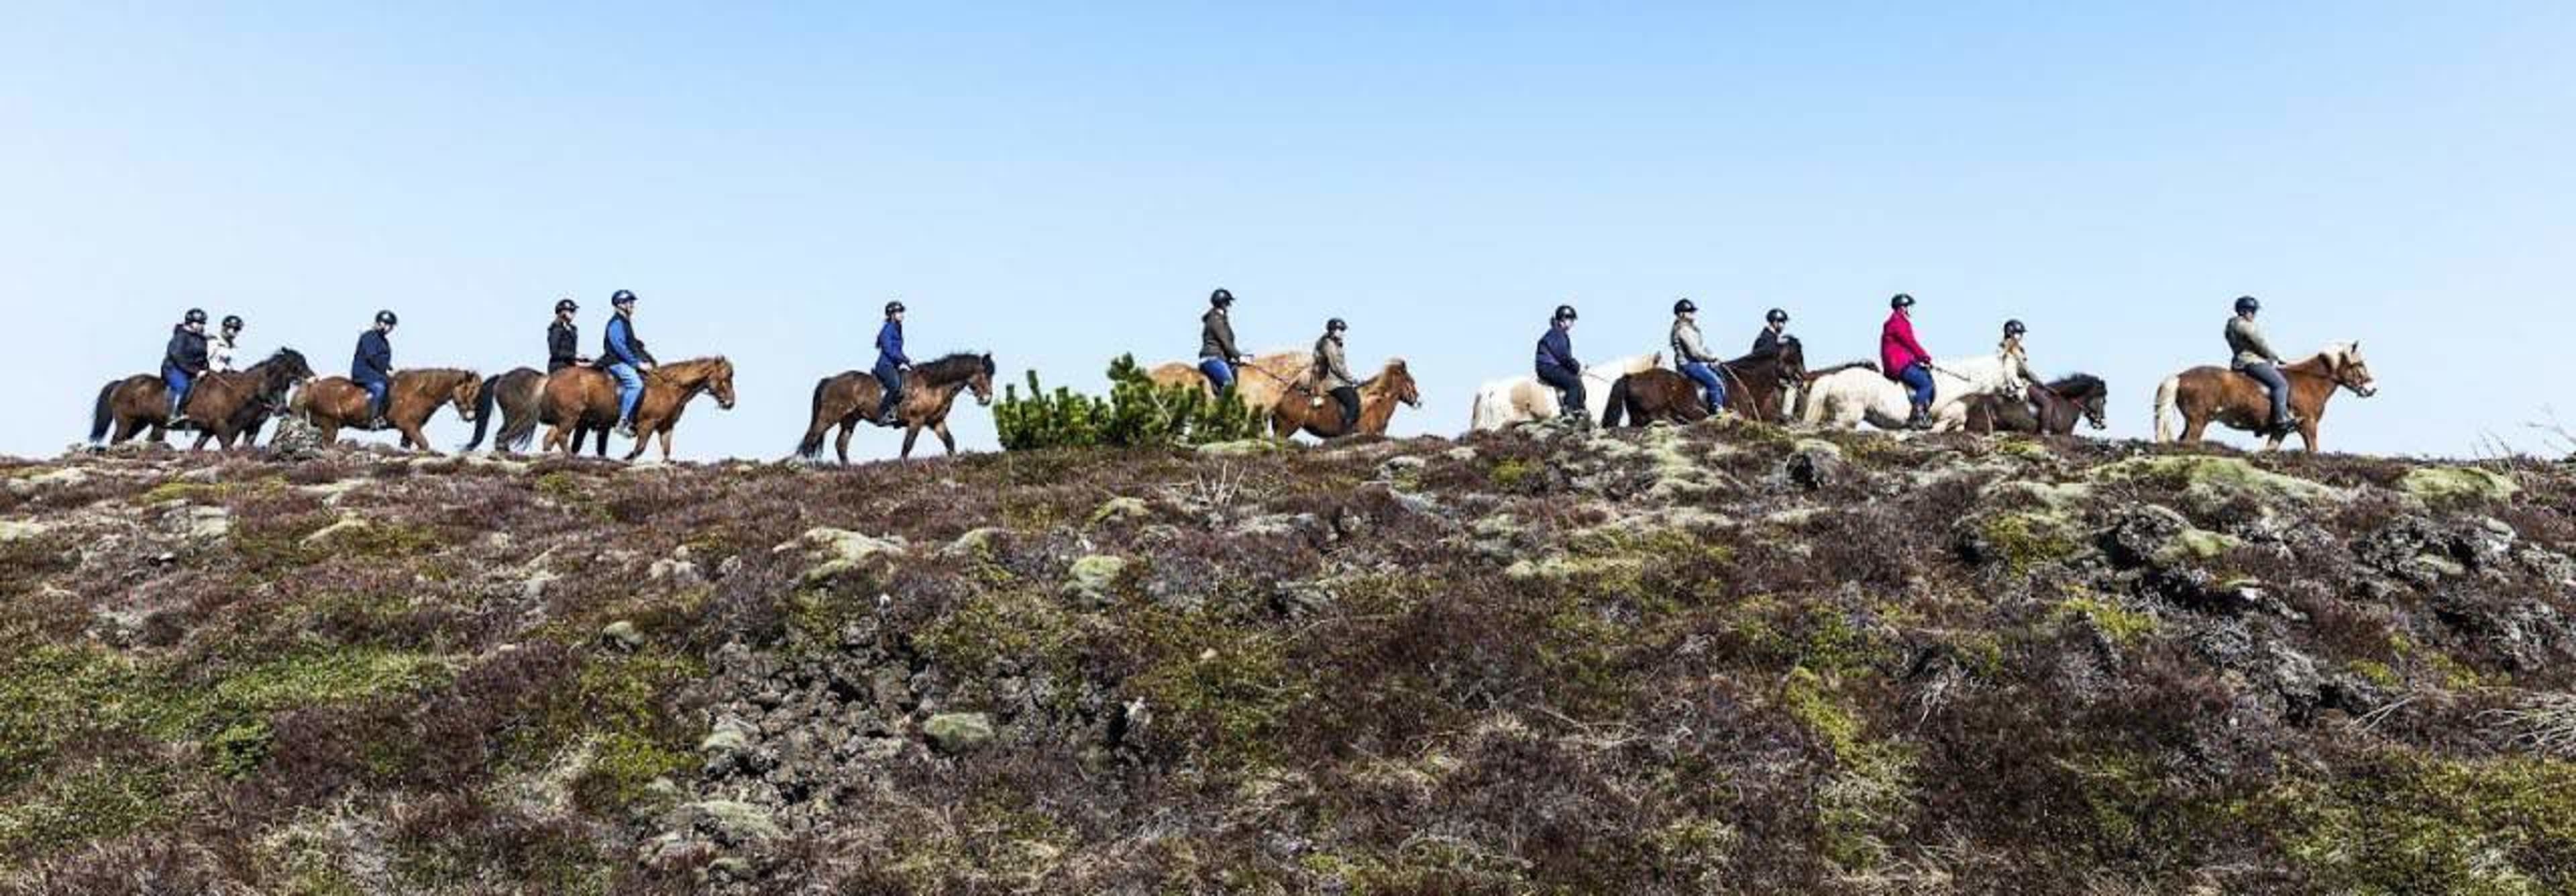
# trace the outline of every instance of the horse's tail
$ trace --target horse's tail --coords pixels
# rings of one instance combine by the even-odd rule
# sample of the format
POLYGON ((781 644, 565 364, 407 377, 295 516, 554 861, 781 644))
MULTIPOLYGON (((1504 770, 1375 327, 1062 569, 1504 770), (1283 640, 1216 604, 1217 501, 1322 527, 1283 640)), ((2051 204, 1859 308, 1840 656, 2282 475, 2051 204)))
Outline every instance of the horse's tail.
POLYGON ((1601 422, 1602 428, 1611 428, 1621 426, 1622 416, 1627 409, 1631 388, 1631 375, 1623 375, 1614 380, 1607 398, 1607 403, 1601 422))
POLYGON ((1475 395, 1471 405, 1470 422, 1471 431, 1480 431, 1495 428, 1490 390, 1480 389, 1475 395))
MULTIPOLYGON (((485 379, 477 399, 473 435, 461 450, 473 451, 483 443, 496 404, 501 375, 495 375, 485 379)), ((495 440, 495 447, 499 448, 502 442, 495 440)))
POLYGON ((2165 443, 2173 441, 2173 432, 2171 428, 2171 418, 2177 415, 2177 409, 2180 375, 2174 375, 2163 380, 2158 387, 2153 408, 2154 417, 2153 428, 2155 443, 2165 443))
POLYGON ((113 423, 112 400, 115 390, 122 382, 112 380, 102 387, 97 396, 94 407, 92 425, 89 437, 89 442, 98 443, 105 438, 113 423))
POLYGON ((808 433, 800 440, 797 450, 798 457, 808 460, 818 459, 821 455, 825 435, 830 428, 824 424, 823 413, 827 390, 832 378, 827 377, 819 381, 813 391, 808 433))

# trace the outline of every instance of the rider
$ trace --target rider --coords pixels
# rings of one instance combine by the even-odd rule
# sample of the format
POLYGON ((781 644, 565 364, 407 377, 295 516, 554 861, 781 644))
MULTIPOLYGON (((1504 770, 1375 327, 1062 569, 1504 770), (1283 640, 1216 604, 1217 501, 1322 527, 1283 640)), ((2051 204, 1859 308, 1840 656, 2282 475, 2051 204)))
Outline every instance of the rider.
POLYGON ((1581 422, 1586 420, 1586 395, 1581 376, 1581 366, 1571 351, 1570 332, 1579 315, 1571 305, 1560 305, 1554 311, 1549 329, 1536 344, 1535 371, 1537 378, 1559 392, 1561 416, 1581 422))
POLYGON ((877 416, 884 426, 895 426, 901 423, 899 409, 903 394, 903 374, 911 369, 911 362, 904 350, 903 322, 906 309, 901 301, 889 301, 884 308, 884 321, 876 338, 877 357, 872 373, 882 387, 877 416))
POLYGON ((372 326, 360 334, 353 357, 350 379, 369 394, 369 429, 382 429, 386 427, 387 398, 393 369, 392 355, 388 335, 398 322, 395 314, 389 310, 380 310, 374 317, 372 326))
POLYGON ((1356 379, 1347 368, 1344 349, 1344 334, 1348 328, 1345 321, 1337 317, 1329 320, 1324 335, 1315 343, 1312 367, 1317 384, 1339 404, 1341 411, 1341 433, 1346 436, 1354 433, 1361 408, 1356 379))
POLYGON ((1768 355, 1778 352, 1780 341, 1785 334, 1785 328, 1790 319, 1788 313, 1779 308, 1773 308, 1766 313, 1766 325, 1753 342, 1751 353, 1757 355, 1768 355))
POLYGON ((1909 391, 1911 410, 1905 427, 1924 431, 1931 427, 1930 407, 1936 398, 1931 356, 1916 339, 1911 322, 1911 309, 1916 300, 1908 294, 1898 293, 1889 300, 1892 312, 1883 328, 1881 346, 1883 375, 1906 386, 1909 391))
POLYGON ((1210 298, 1211 309, 1204 314, 1199 369, 1210 381, 1212 387, 1220 392, 1232 386, 1235 380, 1234 364, 1249 364, 1254 359, 1238 350, 1230 321, 1230 309, 1235 299, 1227 289, 1219 288, 1212 292, 1210 298))
POLYGON ((166 347, 161 372, 169 397, 169 424, 174 427, 187 419, 181 412, 194 379, 209 371, 208 340, 203 331, 207 316, 203 310, 193 308, 186 311, 181 322, 173 327, 172 336, 166 347))
POLYGON ((589 363, 589 359, 578 355, 578 328, 576 322, 578 304, 567 296, 554 305, 554 318, 548 327, 547 338, 549 344, 547 370, 551 374, 565 368, 589 363))
POLYGON ((228 372, 239 370, 235 362, 238 335, 243 328, 243 319, 236 315, 228 315, 222 320, 219 337, 208 342, 208 354, 211 371, 228 372))
POLYGON ((2268 344, 2254 321, 2261 304, 2255 297, 2248 295, 2235 299, 2235 315, 2228 320, 2224 335, 2232 354, 2231 367, 2261 382, 2267 390, 2271 404, 2271 434, 2289 433, 2301 422, 2288 407, 2289 384, 2279 369, 2283 362, 2268 344))
POLYGON ((1697 307, 1691 300, 1685 298, 1676 302, 1673 308, 1675 319, 1669 336, 1677 370, 1701 387, 1711 415, 1719 413, 1725 406, 1725 387, 1714 366, 1723 360, 1709 351, 1695 322, 1697 307))
POLYGON ((1999 346, 1998 354, 2008 370, 2018 375, 2026 383, 2035 384, 2043 382, 2028 366, 2026 351, 2023 346, 2023 338, 2027 331, 2026 326, 2019 319, 2008 319, 2003 326, 2003 336, 1999 346))
POLYGON ((606 371, 618 381, 620 416, 617 432, 628 438, 635 438, 634 415, 644 390, 643 372, 655 370, 657 363, 642 341, 634 335, 632 321, 637 298, 631 291, 621 289, 612 294, 611 302, 615 312, 604 331, 604 354, 609 361, 606 371))

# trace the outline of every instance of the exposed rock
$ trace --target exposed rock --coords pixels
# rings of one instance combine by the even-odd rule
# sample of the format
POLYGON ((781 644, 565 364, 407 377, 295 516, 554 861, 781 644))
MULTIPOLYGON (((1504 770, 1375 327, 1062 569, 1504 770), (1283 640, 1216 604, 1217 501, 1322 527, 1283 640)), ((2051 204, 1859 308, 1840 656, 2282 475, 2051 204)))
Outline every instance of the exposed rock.
POLYGON ((900 557, 906 553, 906 546, 900 538, 878 538, 847 530, 827 527, 818 527, 805 531, 798 541, 778 546, 773 552, 783 552, 802 545, 810 549, 809 556, 820 561, 802 573, 803 582, 812 584, 859 568, 876 558, 900 557))
POLYGON ((1796 442, 1792 452, 1785 463, 1785 472, 1791 482, 1808 491, 1820 490, 1842 480, 1844 468, 1844 451, 1837 445, 1822 440, 1802 439, 1796 442))
POLYGON ((1088 521, 1092 526, 1142 521, 1152 516, 1152 510, 1143 499, 1127 496, 1117 496, 1105 502, 1091 514, 1088 521))
POLYGON ((932 716, 924 724, 922 729, 926 737, 941 750, 952 755, 965 753, 982 747, 994 740, 996 734, 989 716, 983 713, 946 713, 932 716))
POLYGON ((2421 467, 2408 471, 2397 483, 2399 490, 2424 500, 2435 502, 2498 502, 2508 500, 2519 492, 2519 487, 2510 476, 2477 467, 2442 466, 2438 467, 2421 467))
POLYGON ((1284 450, 1286 446, 1277 441, 1268 439, 1248 439, 1235 441, 1217 442, 1200 445, 1195 449, 1200 455, 1215 456, 1243 456, 1270 453, 1284 450))
POLYGON ((83 485, 89 482, 91 475, 80 467, 67 467, 51 471, 7 479, 8 491, 23 496, 51 489, 67 489, 83 485))
POLYGON ((0 519, 0 543, 2 543, 39 536, 50 530, 47 526, 34 522, 0 519))
POLYGON ((2293 502, 2329 501, 2346 497, 2341 490, 2312 481, 2260 469, 2242 458, 2208 455, 2173 455, 2130 458, 2096 468, 2091 475, 2095 481, 2112 483, 2143 482, 2177 490, 2187 509, 2204 513, 2214 511, 2233 501, 2245 500, 2267 508, 2293 502))
POLYGON ((646 637, 633 622, 626 620, 617 620, 604 627, 601 633, 601 639, 604 644, 616 649, 629 652, 641 649, 646 644, 646 637))
POLYGON ((1109 555, 1089 555, 1077 559, 1069 569, 1065 590, 1068 595, 1095 602, 1106 601, 1110 596, 1110 590, 1129 565, 1125 558, 1109 555))
POLYGON ((727 845, 742 845, 778 839, 785 836, 785 831, 778 825, 770 811, 752 803, 728 800, 709 800, 690 804, 687 808, 694 824, 698 830, 727 845))
POLYGON ((356 517, 343 517, 303 537, 300 542, 303 546, 310 547, 324 545, 345 534, 366 528, 370 525, 365 519, 356 517))

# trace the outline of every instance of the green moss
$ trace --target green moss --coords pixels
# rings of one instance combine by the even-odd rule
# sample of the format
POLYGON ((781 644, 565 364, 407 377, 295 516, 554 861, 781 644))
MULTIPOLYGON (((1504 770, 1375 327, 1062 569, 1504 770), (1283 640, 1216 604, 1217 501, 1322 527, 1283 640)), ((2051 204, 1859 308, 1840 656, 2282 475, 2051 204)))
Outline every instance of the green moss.
POLYGON ((2397 486, 2401 491, 2432 503, 2473 503, 2509 501, 2520 489, 2512 477, 2486 469, 2472 467, 2438 466, 2413 468, 2398 481, 2397 486))
POLYGON ((0 802, 0 853, 49 852, 128 834, 177 814, 171 800, 173 784, 167 771, 156 764, 104 761, 94 761, 74 768, 54 770, 0 802))
POLYGON ((1069 617, 1055 601, 1024 593, 984 591, 967 599, 924 627, 914 637, 914 645, 943 666, 964 675, 980 675, 991 669, 996 661, 1004 657, 1041 662, 1064 658, 1061 654, 1076 635, 1069 617))
POLYGON ((1292 712, 1314 697, 1314 686, 1287 663, 1280 643, 1254 628, 1234 626, 1212 609, 1186 610, 1156 606, 1135 612, 1121 625, 1150 661, 1142 673, 1129 679, 1127 687, 1157 709, 1157 725, 1169 718, 1173 728, 1200 742, 1217 767, 1256 768, 1277 764, 1282 754, 1275 735, 1292 712))
POLYGON ((2285 785, 2268 796, 2267 808, 2282 814, 2287 830, 2283 843, 2291 859, 2309 873, 2318 891, 2357 894, 2457 893, 2519 896, 2576 891, 2576 763, 2521 757, 2482 761, 2457 761, 2393 753, 2370 767, 2321 785, 2306 783, 2285 785))
POLYGON ((2383 688, 2398 688, 2404 684, 2404 679, 2387 664, 2367 659, 2351 661, 2347 666, 2351 671, 2366 681, 2383 688))
POLYGON ((155 486, 136 497, 136 504, 149 505, 172 501, 185 501, 193 503, 213 503, 239 489, 240 485, 232 483, 205 483, 182 481, 168 481, 155 486))
POLYGON ((591 761, 574 780, 572 792, 575 804, 587 810, 605 814, 646 803, 653 795, 649 785, 658 778, 679 778, 699 763, 693 751, 657 739, 646 731, 612 731, 604 734, 593 744, 591 761))
POLYGON ((2061 602, 2056 606, 2056 617, 2061 620, 2083 620, 2115 644, 2127 646, 2158 632, 2158 620, 2150 614, 2128 610, 2111 601, 2088 596, 2077 596, 2061 602))
POLYGON ((1508 458, 1494 463, 1488 473, 1490 481, 1498 488, 1508 491, 1518 491, 1524 483, 1528 482, 1539 472, 1539 465, 1533 461, 1517 458, 1508 458))
POLYGON ((210 691, 217 704, 228 709, 252 712, 265 712, 352 701, 394 691, 421 688, 443 682, 451 672, 444 660, 431 655, 371 648, 317 650, 276 659, 218 681, 210 691))
POLYGON ((14 786, 43 765, 59 746, 71 738, 85 736, 121 713, 120 707, 136 687, 132 664, 111 652, 99 649, 46 644, 0 652, 0 788, 14 786))
POLYGON ((2080 538, 2067 517, 2047 512, 1998 512, 1975 523, 1985 550, 2016 574, 2046 563, 2072 556, 2083 547, 2080 538))
POLYGON ((2339 498, 2341 491, 2310 480, 2266 471, 2241 458, 2211 455, 2163 455, 2131 458, 2098 467, 2090 474, 2095 481, 2139 483, 2180 492, 2186 504, 2204 513, 2235 500, 2245 499, 2267 507, 2291 502, 2339 498))
POLYGON ((1886 838, 1901 833, 1914 808, 1914 750, 1898 741, 1871 738, 1858 708, 1843 701, 1840 689, 1828 680, 1803 667, 1792 671, 1781 698, 1784 709, 1831 753, 1836 764, 1815 795, 1825 854, 1845 870, 1863 871, 1884 865, 1890 856, 1886 838))
POLYGON ((537 761, 586 740, 591 746, 591 759, 572 783, 575 804, 588 811, 612 815, 645 803, 653 797, 649 786, 656 778, 683 776, 698 763, 693 749, 706 735, 703 722, 668 711, 668 700, 706 674, 703 663, 693 657, 649 652, 636 654, 594 656, 580 671, 574 693, 557 701, 531 739, 521 741, 518 751, 537 761))
POLYGON ((247 776, 266 761, 275 733, 266 719, 247 719, 235 723, 216 733, 207 743, 215 771, 227 779, 238 779, 247 776))

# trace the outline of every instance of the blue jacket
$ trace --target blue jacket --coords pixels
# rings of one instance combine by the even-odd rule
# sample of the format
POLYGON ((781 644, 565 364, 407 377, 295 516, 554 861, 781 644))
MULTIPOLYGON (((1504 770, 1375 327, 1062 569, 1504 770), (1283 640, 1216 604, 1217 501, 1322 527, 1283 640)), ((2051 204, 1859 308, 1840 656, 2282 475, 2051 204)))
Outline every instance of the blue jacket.
POLYGON ((351 367, 350 380, 360 383, 389 382, 392 372, 392 353, 388 339, 381 330, 370 328, 361 334, 358 340, 351 367))
POLYGON ((900 322, 889 320, 881 328, 875 344, 879 352, 877 366, 903 366, 911 363, 904 350, 903 328, 900 322))
POLYGON ((1552 325, 1537 343, 1536 364, 1539 369, 1555 368, 1571 374, 1580 375, 1581 366, 1572 355, 1570 337, 1564 329, 1552 325))
POLYGON ((192 377, 209 369, 207 337, 200 333, 190 332, 182 325, 174 325, 172 337, 165 350, 164 370, 176 369, 192 377))
POLYGON ((653 363, 654 359, 641 340, 634 335, 630 318, 622 314, 611 315, 604 334, 604 360, 611 364, 621 363, 638 367, 646 363, 653 363))

